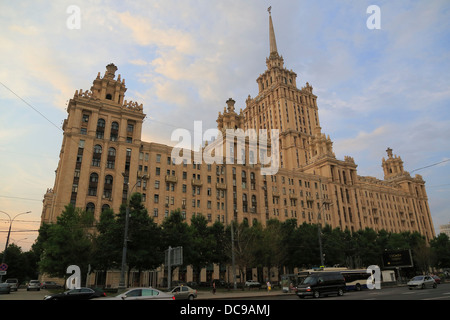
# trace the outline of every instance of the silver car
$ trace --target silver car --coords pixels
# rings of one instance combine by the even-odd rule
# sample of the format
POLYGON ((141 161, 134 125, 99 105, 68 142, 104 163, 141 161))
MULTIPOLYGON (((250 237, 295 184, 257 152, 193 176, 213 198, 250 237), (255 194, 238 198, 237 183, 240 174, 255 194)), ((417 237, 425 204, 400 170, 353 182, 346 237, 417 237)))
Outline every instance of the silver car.
POLYGON ((40 285, 41 285, 39 280, 30 280, 27 286, 27 291, 34 290, 40 291, 40 285))
POLYGON ((431 276, 426 275, 422 275, 420 276, 416 276, 410 280, 407 284, 410 290, 417 288, 419 289, 423 289, 428 287, 430 288, 434 288, 438 287, 435 281, 431 276))
POLYGON ((18 289, 19 284, 18 279, 7 279, 5 282, 7 285, 8 283, 11 289, 11 291, 17 291, 18 289))
POLYGON ((143 288, 134 288, 127 291, 112 298, 101 299, 103 300, 175 300, 174 296, 153 288, 149 287, 143 288))

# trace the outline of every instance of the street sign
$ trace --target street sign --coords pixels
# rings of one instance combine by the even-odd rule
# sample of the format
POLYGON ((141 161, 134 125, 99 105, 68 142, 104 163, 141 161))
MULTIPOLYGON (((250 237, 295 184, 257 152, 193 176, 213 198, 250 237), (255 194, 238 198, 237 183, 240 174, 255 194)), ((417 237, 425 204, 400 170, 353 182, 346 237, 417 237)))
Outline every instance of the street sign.
POLYGON ((0 271, 6 271, 8 269, 8 265, 6 263, 2 263, 1 265, 0 263, 0 271))
POLYGON ((6 275, 7 273, 7 271, 0 271, 0 276, 6 275))
POLYGON ((169 247, 169 249, 165 250, 165 265, 173 267, 174 266, 178 266, 183 264, 183 246, 173 248, 169 247), (169 253, 170 255, 170 262, 169 259, 169 253))

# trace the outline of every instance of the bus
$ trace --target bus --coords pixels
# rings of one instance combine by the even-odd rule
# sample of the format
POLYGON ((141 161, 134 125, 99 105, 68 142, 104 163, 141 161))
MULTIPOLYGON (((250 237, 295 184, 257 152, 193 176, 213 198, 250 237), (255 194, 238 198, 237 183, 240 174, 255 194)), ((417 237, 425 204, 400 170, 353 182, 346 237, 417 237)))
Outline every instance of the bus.
POLYGON ((320 268, 315 268, 299 271, 297 274, 297 284, 301 284, 305 278, 314 273, 323 272, 340 272, 348 270, 348 268, 344 267, 322 267, 320 268))
POLYGON ((367 280, 371 275, 371 273, 368 273, 366 269, 363 269, 355 270, 348 269, 346 270, 341 271, 341 273, 344 277, 346 284, 346 290, 348 291, 352 290, 359 291, 363 289, 367 289, 367 280))
POLYGON ((365 269, 349 269, 345 267, 326 267, 324 268, 315 268, 301 271, 297 273, 297 284, 301 284, 304 279, 313 273, 326 272, 340 272, 344 277, 346 284, 346 290, 348 291, 352 290, 359 291, 362 289, 367 288, 367 279, 372 275, 365 269))

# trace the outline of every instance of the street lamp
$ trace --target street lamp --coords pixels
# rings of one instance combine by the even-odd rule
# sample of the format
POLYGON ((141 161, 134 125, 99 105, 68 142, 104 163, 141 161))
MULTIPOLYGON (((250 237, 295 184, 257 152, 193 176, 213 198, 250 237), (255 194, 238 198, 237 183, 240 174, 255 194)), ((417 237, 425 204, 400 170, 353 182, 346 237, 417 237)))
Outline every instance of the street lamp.
MULTIPOLYGON (((2 259, 2 265, 5 261, 6 257, 6 253, 9 242, 10 235, 11 231, 12 223, 18 216, 31 213, 31 211, 29 211, 21 213, 18 214, 11 219, 10 215, 7 213, 3 211, 0 211, 0 212, 5 214, 8 216, 10 224, 9 227, 5 248, 2 259)), ((0 283, 2 280, 2 275, 0 275, 0 283)))
MULTIPOLYGON (((147 177, 147 174, 145 174, 139 178, 139 175, 137 181, 130 191, 129 193, 127 188, 127 192, 126 213, 125 219, 125 223, 124 238, 122 254, 121 270, 119 286, 119 289, 124 289, 126 288, 125 281, 125 269, 126 265, 127 247, 128 238, 129 216, 129 207, 130 197, 132 193, 132 191, 136 186, 139 182, 147 177)), ((124 173, 121 174, 125 179, 128 175, 124 173)), ((128 181, 126 185, 129 185, 128 181)))

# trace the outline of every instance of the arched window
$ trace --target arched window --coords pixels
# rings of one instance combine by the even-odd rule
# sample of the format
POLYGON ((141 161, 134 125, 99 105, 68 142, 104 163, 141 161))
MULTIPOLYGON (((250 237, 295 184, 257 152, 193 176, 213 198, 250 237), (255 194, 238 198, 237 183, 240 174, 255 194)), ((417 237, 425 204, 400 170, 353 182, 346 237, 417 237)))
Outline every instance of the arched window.
POLYGON ((111 100, 112 100, 112 95, 110 94, 106 94, 106 99, 111 100))
POLYGON ((90 196, 96 196, 97 194, 98 178, 98 174, 96 173, 92 173, 90 176, 88 192, 89 197, 90 196))
POLYGON ((99 167, 100 165, 101 156, 102 152, 102 147, 99 145, 95 145, 94 147, 94 151, 92 161, 92 166, 99 167))
POLYGON ((101 118, 97 121, 96 138, 99 139, 103 139, 104 137, 105 120, 101 118))
POLYGON ((102 207, 102 212, 111 208, 110 207, 108 204, 104 204, 102 207))
POLYGON ((113 123, 112 121, 111 128, 110 141, 117 141, 119 128, 119 124, 118 123, 114 121, 113 123))
POLYGON ((96 173, 92 173, 90 176, 90 182, 93 183, 98 183, 98 174, 96 173))
POLYGON ((103 198, 110 199, 111 201, 112 195, 113 181, 113 177, 110 175, 106 175, 105 178, 104 187, 103 198))
POLYGON ((105 120, 101 118, 99 119, 98 119, 97 123, 97 127, 104 128, 105 126, 105 120))
POLYGON ((93 213, 95 210, 95 205, 91 202, 89 202, 86 206, 86 211, 89 212, 93 213))
POLYGON ((94 153, 97 154, 101 154, 102 152, 102 147, 99 145, 95 145, 94 148, 94 153))
POLYGON ((108 150, 107 163, 107 168, 112 169, 114 169, 115 165, 115 163, 116 149, 112 147, 111 146, 108 150))

